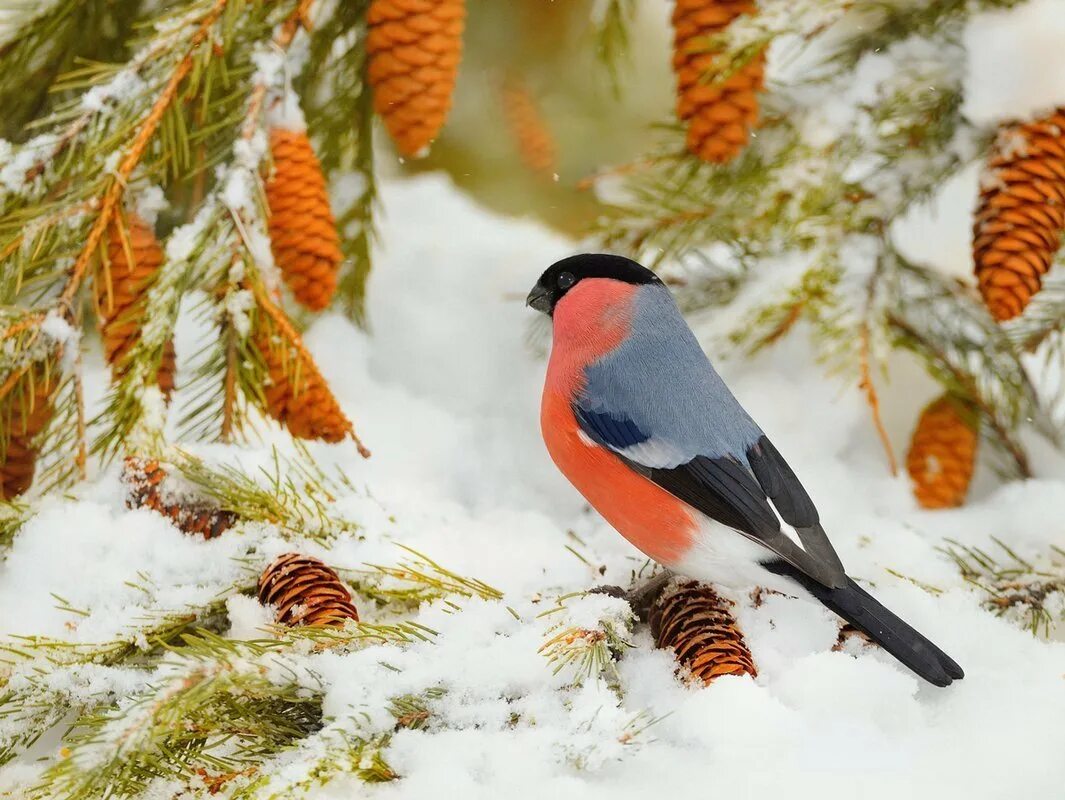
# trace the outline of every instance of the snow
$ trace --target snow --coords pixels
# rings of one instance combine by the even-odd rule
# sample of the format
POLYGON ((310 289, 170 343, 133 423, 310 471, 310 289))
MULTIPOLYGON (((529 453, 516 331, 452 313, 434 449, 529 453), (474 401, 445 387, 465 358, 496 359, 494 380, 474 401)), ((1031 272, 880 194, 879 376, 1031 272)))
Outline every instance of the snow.
MULTIPOLYGON (((801 258, 781 258, 728 309, 698 317, 696 331, 734 392, 799 472, 850 574, 964 665, 967 677, 944 691, 923 683, 881 651, 852 640, 837 652, 838 619, 808 599, 735 593, 736 614, 759 669, 758 678, 723 677, 705 689, 678 678, 671 653, 655 649, 645 626, 633 625, 621 600, 579 593, 601 584, 628 585, 652 572, 645 558, 592 512, 550 463, 539 436, 539 398, 545 367, 529 332, 542 323, 522 302, 543 268, 581 246, 530 221, 499 217, 475 205, 440 175, 383 182, 380 246, 369 288, 370 336, 335 313, 318 317, 306 333, 307 345, 374 456, 363 461, 349 444, 309 447, 325 471, 339 470, 350 482, 336 497, 334 513, 359 525, 325 545, 264 524, 247 526, 206 542, 186 535, 151 510, 126 510, 117 465, 99 469, 69 497, 48 498, 16 537, 0 567, 0 636, 40 635, 86 644, 120 638, 144 645, 144 620, 209 604, 231 585, 252 586, 262 566, 281 552, 304 551, 351 575, 412 558, 399 543, 501 590, 503 598, 427 602, 408 617, 435 632, 430 641, 295 653, 299 680, 321 688, 330 731, 340 741, 393 724, 384 709, 395 696, 439 688, 426 729, 397 731, 385 755, 402 779, 370 786, 346 776, 311 791, 312 798, 570 798, 704 797, 891 798, 907 795, 962 800, 1056 796, 1065 782, 1060 733, 1065 714, 1065 633, 1059 623, 1048 640, 1031 635, 1015 620, 990 614, 943 549, 951 541, 991 550, 994 536, 1034 563, 1065 542, 1065 462, 1059 454, 1038 450, 1036 480, 1002 484, 984 470, 966 507, 941 513, 918 510, 905 476, 891 477, 860 390, 825 376, 800 335, 749 359, 727 351, 724 342, 743 310, 765 300, 768 286, 808 266, 801 258), (556 672, 541 649, 565 627, 596 631, 607 625, 631 644, 618 661, 616 681, 581 679, 571 667, 556 672)), ((1059 0, 1034 0, 1008 15, 984 13, 970 26, 966 109, 981 122, 1063 102, 1059 0), (1034 40, 1047 58, 1012 58, 1034 40)), ((978 176, 971 169, 956 176, 930 205, 916 209, 892 232, 905 250, 957 275, 967 269, 970 211, 978 176)), ((76 697, 127 697, 163 676, 138 669, 98 665, 53 674, 54 689, 76 697)), ((911 364, 894 362, 881 393, 893 442, 904 443, 917 410, 937 391, 911 364)), ((261 442, 244 448, 182 443, 211 464, 237 465, 249 475, 272 467, 275 447, 287 458, 300 458, 287 436, 264 424, 261 442)), ((234 210, 251 210, 256 200, 249 177, 266 151, 261 133, 239 153, 220 200, 234 210)), ((224 600, 233 639, 269 637, 270 613, 247 593, 224 600)), ((275 761, 270 777, 279 792, 308 778, 309 758, 329 745, 324 733, 275 761)), ((59 745, 54 737, 0 770, 0 794, 31 780, 59 745)), ((846 107, 884 77, 885 60, 810 126, 808 141, 847 121, 846 107)), ((215 205, 167 239, 169 260, 192 258, 215 205)), ((178 329, 178 354, 196 353, 208 330, 185 318, 178 329)), ((88 400, 99 406, 106 381, 98 357, 86 382, 88 400)), ((386 623, 398 618, 355 593, 363 620, 386 623)), ((364 188, 357 175, 336 182, 335 194, 355 196, 364 188)), ((234 292, 226 312, 244 321, 249 297, 234 292)), ((0 176, 13 192, 20 187, 21 164, 0 176)), ((49 334, 65 341, 71 332, 50 323, 49 334)), ((264 57, 263 72, 281 68, 264 57)))
MULTIPOLYGON (((313 797, 419 798, 440 788, 469 797, 639 797, 647 794, 889 798, 909 788, 960 799, 1042 795, 1065 779, 1057 732, 1065 715, 1065 644, 1037 639, 1011 622, 991 616, 938 548, 946 537, 985 547, 993 534, 1032 558, 1061 537, 1065 474, 1059 462, 1039 480, 1000 486, 955 512, 918 512, 904 478, 890 478, 859 392, 824 379, 797 338, 756 359, 718 361, 731 387, 799 470, 851 574, 873 585, 879 598, 955 655, 968 677, 945 691, 924 684, 880 651, 855 644, 833 653, 838 626, 830 613, 808 601, 769 594, 759 606, 741 594, 736 612, 761 673, 757 679, 725 677, 706 689, 680 682, 670 653, 653 649, 647 630, 637 625, 618 667, 618 691, 595 679, 573 686, 572 670, 555 673, 539 649, 559 626, 625 628, 624 604, 606 595, 571 596, 555 614, 556 598, 601 584, 627 585, 647 560, 593 514, 554 470, 538 437, 538 404, 544 364, 524 341, 531 315, 521 300, 542 269, 575 245, 529 222, 499 218, 475 206, 438 175, 384 184, 383 247, 370 285, 372 338, 331 314, 312 325, 306 343, 376 456, 365 462, 348 445, 312 448, 322 465, 340 467, 356 488, 338 499, 337 512, 362 524, 358 535, 339 537, 330 547, 285 539, 270 525, 203 541, 180 534, 167 520, 147 510, 125 510, 116 468, 101 473, 73 499, 51 499, 17 537, 0 571, 0 627, 9 634, 34 633, 88 642, 120 636, 137 617, 203 603, 225 585, 255 577, 247 567, 294 548, 355 571, 404 560, 397 541, 503 591, 504 599, 425 604, 413 619, 437 632, 432 641, 309 655, 308 669, 325 685, 324 709, 346 736, 380 717, 389 698, 439 686, 429 728, 397 732, 385 756, 402 780, 358 789, 354 778, 342 778, 312 792, 313 797), (935 596, 887 569, 942 590, 935 596)), ((254 470, 271 462, 270 445, 292 450, 279 433, 255 449, 197 446, 200 456, 254 470)), ((260 638, 269 617, 250 596, 228 600, 233 637, 260 638)), ((278 765, 274 781, 297 780, 304 762, 292 755, 278 765)), ((17 761, 0 774, 11 785, 28 775, 27 761, 17 761)), ((105 679, 129 692, 145 677, 121 672, 105 679)), ((705 343, 719 341, 713 321, 698 328, 705 343)), ((365 620, 382 613, 355 595, 365 620)))

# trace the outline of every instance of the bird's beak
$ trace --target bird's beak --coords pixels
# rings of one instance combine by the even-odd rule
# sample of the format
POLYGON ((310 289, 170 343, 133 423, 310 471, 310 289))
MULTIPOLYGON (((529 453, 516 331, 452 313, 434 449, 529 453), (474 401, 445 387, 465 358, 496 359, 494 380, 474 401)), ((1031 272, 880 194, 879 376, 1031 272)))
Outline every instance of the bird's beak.
POLYGON ((547 289, 537 283, 530 292, 527 297, 526 305, 544 314, 550 314, 551 308, 551 304, 550 295, 547 289))

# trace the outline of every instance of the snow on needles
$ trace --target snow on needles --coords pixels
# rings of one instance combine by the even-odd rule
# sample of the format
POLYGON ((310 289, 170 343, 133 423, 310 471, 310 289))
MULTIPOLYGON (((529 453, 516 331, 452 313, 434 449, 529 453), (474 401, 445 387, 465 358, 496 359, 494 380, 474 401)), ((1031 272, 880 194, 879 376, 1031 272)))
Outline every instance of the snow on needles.
MULTIPOLYGON (((126 511, 115 468, 99 476, 74 499, 52 499, 16 538, 0 570, 0 631, 92 641, 120 635, 127 620, 204 603, 230 585, 255 579, 257 564, 296 548, 344 570, 394 564, 406 557, 398 542, 501 590, 503 598, 424 603, 411 619, 437 632, 426 642, 372 644, 347 653, 307 650, 301 670, 323 687, 327 729, 268 765, 272 789, 300 785, 312 755, 377 723, 389 699, 434 688, 429 725, 394 733, 386 755, 400 780, 368 785, 348 776, 311 791, 310 797, 582 798, 693 797, 896 798, 901 794, 963 799, 1050 796, 1065 783, 1060 731, 1065 715, 1065 643, 1042 640, 986 611, 940 548, 946 537, 983 547, 994 535, 1030 557, 1063 540, 1065 470, 1053 460, 1040 480, 1003 486, 954 512, 919 512, 904 478, 890 478, 859 392, 822 375, 798 335, 753 360, 717 359, 727 381, 803 478, 850 573, 962 663, 967 678, 944 691, 922 683, 882 652, 856 644, 836 653, 837 619, 812 602, 786 597, 738 598, 738 618, 759 668, 758 679, 727 677, 704 689, 683 684, 670 653, 655 650, 645 627, 633 627, 613 685, 592 679, 574 687, 570 672, 555 673, 540 649, 560 618, 545 614, 560 596, 608 583, 627 586, 646 560, 587 508, 551 465, 538 435, 538 406, 544 365, 524 341, 531 316, 522 299, 543 268, 576 246, 530 222, 499 218, 477 207, 438 175, 383 186, 383 246, 369 288, 372 337, 332 314, 315 322, 305 340, 376 455, 365 462, 347 445, 312 448, 323 468, 343 470, 354 488, 337 500, 337 511, 361 526, 328 545, 288 540, 267 524, 204 541, 183 535, 152 511, 126 511)), ((564 603, 567 626, 628 625, 616 599, 597 595, 564 603)), ((242 465, 250 474, 271 460, 271 445, 292 452, 286 437, 268 434, 261 449, 197 446, 195 452, 210 462, 242 465)), ((149 679, 137 670, 101 670, 67 686, 70 692, 109 691, 121 697, 149 679)), ((270 616, 239 594, 227 604, 236 637, 257 638, 270 616)), ((54 755, 55 743, 0 770, 0 788, 26 780, 37 755, 54 755)), ((380 611, 356 595, 363 618, 375 622, 380 611)), ((698 331, 705 343, 721 340, 712 322, 698 331)))

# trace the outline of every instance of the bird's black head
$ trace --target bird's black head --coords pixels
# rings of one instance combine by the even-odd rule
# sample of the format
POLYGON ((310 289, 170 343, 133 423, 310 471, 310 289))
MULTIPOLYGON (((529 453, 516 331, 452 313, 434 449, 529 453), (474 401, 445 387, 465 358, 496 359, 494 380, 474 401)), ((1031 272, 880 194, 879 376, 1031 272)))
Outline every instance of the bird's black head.
POLYGON ((661 280, 652 271, 625 257, 607 254, 579 254, 556 262, 543 273, 527 297, 527 305, 547 315, 552 315, 556 305, 573 287, 586 278, 607 278, 638 285, 647 284, 661 284, 661 280))

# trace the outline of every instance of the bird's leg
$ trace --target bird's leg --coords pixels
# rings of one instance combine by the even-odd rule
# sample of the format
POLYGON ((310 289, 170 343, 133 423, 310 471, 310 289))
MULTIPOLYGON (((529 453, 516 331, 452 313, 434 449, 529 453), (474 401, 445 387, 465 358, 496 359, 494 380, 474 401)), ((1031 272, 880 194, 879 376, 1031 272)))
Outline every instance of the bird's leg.
POLYGON ((675 576, 671 571, 664 569, 662 573, 629 591, 625 596, 633 610, 642 622, 646 622, 652 605, 665 587, 675 576))
POLYGON ((628 591, 619 586, 613 585, 604 585, 595 587, 589 590, 589 593, 604 594, 626 600, 641 621, 646 622, 651 606, 666 585, 675 575, 668 570, 663 570, 663 572, 656 576, 628 591))

